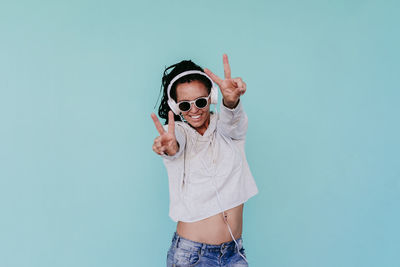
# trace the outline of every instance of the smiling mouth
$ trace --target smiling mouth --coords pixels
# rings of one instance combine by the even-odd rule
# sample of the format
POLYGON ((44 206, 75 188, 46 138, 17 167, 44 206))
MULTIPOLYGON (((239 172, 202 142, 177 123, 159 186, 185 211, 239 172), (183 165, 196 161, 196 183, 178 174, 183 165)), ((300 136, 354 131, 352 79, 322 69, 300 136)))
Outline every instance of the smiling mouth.
POLYGON ((200 117, 200 115, 197 115, 193 116, 189 116, 193 119, 199 119, 200 117))

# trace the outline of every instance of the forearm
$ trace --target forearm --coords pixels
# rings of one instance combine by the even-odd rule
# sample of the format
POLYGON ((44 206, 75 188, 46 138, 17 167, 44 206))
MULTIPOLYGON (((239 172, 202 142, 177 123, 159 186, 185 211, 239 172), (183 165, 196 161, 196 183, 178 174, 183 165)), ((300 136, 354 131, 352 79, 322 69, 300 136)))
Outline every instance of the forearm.
POLYGON ((221 105, 219 117, 218 126, 219 130, 225 135, 230 137, 234 139, 244 139, 247 131, 248 121, 247 116, 244 111, 242 105, 238 99, 235 108, 230 108, 223 104, 221 105))

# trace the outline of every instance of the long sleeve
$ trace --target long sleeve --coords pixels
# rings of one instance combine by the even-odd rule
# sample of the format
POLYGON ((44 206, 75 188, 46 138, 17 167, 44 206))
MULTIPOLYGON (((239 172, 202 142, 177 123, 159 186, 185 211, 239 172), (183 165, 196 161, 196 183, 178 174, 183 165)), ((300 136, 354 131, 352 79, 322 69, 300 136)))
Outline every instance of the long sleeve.
POLYGON ((248 126, 248 119, 243 109, 241 102, 240 101, 234 109, 230 109, 221 104, 220 109, 219 118, 217 128, 223 135, 230 137, 237 140, 245 139, 246 134, 248 126))

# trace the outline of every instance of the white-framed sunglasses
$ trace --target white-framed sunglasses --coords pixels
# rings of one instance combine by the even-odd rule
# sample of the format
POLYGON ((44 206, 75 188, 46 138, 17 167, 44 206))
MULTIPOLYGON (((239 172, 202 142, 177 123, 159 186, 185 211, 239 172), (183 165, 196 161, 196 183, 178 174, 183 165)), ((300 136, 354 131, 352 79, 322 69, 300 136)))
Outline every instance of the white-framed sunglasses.
POLYGON ((190 110, 192 106, 192 104, 193 102, 198 109, 202 109, 206 107, 208 105, 208 101, 210 97, 210 95, 206 97, 200 97, 194 100, 190 101, 181 101, 177 103, 178 107, 182 112, 186 112, 190 110))

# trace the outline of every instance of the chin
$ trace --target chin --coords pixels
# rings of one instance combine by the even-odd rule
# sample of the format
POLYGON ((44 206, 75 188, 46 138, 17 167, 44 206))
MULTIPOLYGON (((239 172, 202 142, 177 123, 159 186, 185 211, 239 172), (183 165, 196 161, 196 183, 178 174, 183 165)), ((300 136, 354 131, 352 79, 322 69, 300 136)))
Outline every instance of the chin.
POLYGON ((195 121, 191 119, 187 120, 188 123, 194 127, 199 127, 204 124, 204 120, 199 121, 195 121))
POLYGON ((189 120, 190 125, 195 128, 198 128, 204 125, 204 122, 190 122, 189 120))

